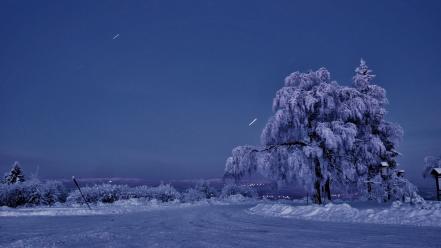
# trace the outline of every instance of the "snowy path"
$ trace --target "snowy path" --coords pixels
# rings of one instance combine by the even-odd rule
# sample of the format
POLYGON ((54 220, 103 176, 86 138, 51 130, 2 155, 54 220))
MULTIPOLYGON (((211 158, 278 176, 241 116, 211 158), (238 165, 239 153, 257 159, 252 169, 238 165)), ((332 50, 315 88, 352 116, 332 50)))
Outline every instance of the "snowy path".
POLYGON ((118 215, 70 216, 38 216, 16 217, 0 217, 0 247, 377 247, 441 247, 441 241, 435 239, 441 233, 441 228, 389 225, 334 223, 309 221, 272 217, 266 217, 250 214, 246 211, 254 205, 210 205, 139 212, 118 215))

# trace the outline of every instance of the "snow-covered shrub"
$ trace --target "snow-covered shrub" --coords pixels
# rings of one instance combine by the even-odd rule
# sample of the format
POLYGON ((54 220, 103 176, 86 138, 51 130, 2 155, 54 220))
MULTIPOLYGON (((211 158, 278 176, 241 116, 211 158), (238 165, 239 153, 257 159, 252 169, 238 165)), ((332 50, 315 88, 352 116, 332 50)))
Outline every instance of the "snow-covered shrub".
POLYGON ((68 194, 68 192, 63 183, 54 180, 50 180, 42 184, 42 186, 40 189, 41 198, 40 196, 40 201, 36 204, 52 205, 58 202, 62 203, 66 201, 68 194))
POLYGON ((397 200, 410 203, 420 203, 425 200, 418 194, 418 188, 408 180, 406 178, 399 176, 395 173, 393 173, 390 179, 390 199, 393 200, 397 200))
POLYGON ((206 199, 207 199, 206 194, 203 192, 194 188, 190 188, 185 191, 185 192, 181 194, 181 200, 184 202, 193 202, 200 201, 206 199))
MULTIPOLYGON (((103 203, 111 203, 118 200, 124 199, 128 199, 129 197, 130 188, 126 185, 99 184, 101 185, 94 185, 92 186, 80 187, 87 202, 92 203, 102 202, 103 203)), ((74 189, 69 195, 66 200, 71 203, 85 203, 79 191, 74 189)))
POLYGON ((167 202, 177 200, 181 199, 180 198, 180 193, 173 187, 169 184, 162 184, 156 187, 147 188, 146 191, 147 198, 155 199, 163 202, 167 202))
POLYGON ((379 175, 375 176, 370 182, 368 190, 364 190, 362 193, 362 199, 376 200, 377 202, 396 201, 400 201, 410 203, 419 203, 424 200, 418 193, 418 188, 408 180, 402 176, 398 176, 396 171, 393 171, 386 179, 379 175))
POLYGON ((360 195, 362 200, 375 200, 378 202, 382 202, 386 201, 388 197, 386 185, 383 183, 383 179, 380 175, 376 175, 374 178, 369 181, 369 184, 367 188, 363 188, 363 190, 360 195))
MULTIPOLYGON (((165 185, 162 184, 156 187, 140 186, 134 187, 132 188, 126 185, 101 184, 91 186, 81 187, 81 189, 85 198, 88 203, 110 203, 114 202, 118 200, 123 200, 133 198, 138 198, 155 199, 163 202, 172 201, 180 198, 180 194, 169 184, 165 185)), ((69 195, 67 199, 68 203, 85 203, 79 191, 74 189, 69 195)))
POLYGON ((219 194, 218 190, 211 186, 210 183, 204 180, 201 180, 196 184, 194 188, 199 191, 203 193, 205 196, 205 198, 210 198, 218 196, 219 194))
POLYGON ((0 206, 16 207, 24 205, 28 206, 37 205, 52 205, 58 202, 66 202, 67 192, 65 188, 61 182, 56 181, 52 181, 42 182, 36 179, 27 181, 10 184, 0 184, 0 206))
POLYGON ((247 197, 256 198, 258 195, 255 189, 248 186, 242 185, 230 184, 226 184, 222 189, 220 196, 220 198, 226 198, 232 195, 241 195, 245 197, 247 197))
POLYGON ((140 185, 142 186, 138 186, 131 188, 130 189, 128 193, 128 198, 144 198, 151 199, 152 197, 151 190, 149 190, 152 188, 146 185, 140 185))
POLYGON ((188 189, 184 192, 181 195, 181 200, 184 202, 193 202, 202 200, 207 199, 218 196, 218 192, 215 188, 210 186, 210 185, 207 181, 203 180, 201 180, 193 187, 188 189))

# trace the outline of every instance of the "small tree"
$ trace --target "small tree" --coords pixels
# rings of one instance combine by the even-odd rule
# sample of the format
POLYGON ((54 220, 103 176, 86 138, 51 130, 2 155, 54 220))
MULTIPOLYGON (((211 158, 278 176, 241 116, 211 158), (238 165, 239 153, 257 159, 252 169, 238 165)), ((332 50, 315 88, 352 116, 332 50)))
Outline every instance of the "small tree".
POLYGON ((19 163, 19 162, 15 161, 9 173, 5 176, 5 180, 7 184, 13 184, 26 181, 25 180, 24 175, 19 163))
POLYGON ((217 190, 215 188, 211 186, 209 182, 205 180, 200 180, 199 183, 198 181, 194 187, 195 191, 196 190, 203 193, 205 198, 209 198, 216 197, 218 194, 217 190))

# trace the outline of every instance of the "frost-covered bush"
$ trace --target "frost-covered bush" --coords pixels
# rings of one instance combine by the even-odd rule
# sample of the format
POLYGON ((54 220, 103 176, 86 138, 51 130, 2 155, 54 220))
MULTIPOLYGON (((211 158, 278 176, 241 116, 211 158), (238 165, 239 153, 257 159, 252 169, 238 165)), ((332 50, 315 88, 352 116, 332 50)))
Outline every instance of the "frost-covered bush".
POLYGON ((65 188, 61 182, 56 181, 52 181, 42 182, 36 179, 27 181, 10 184, 0 184, 0 206, 16 207, 19 206, 47 205, 52 205, 58 202, 66 202, 67 192, 65 188))
POLYGON ((181 194, 181 200, 184 202, 194 202, 203 200, 207 198, 205 193, 198 190, 194 188, 190 188, 185 191, 185 192, 181 194))
MULTIPOLYGON (((99 185, 94 185, 92 186, 80 187, 87 202, 92 203, 102 202, 103 203, 111 203, 118 200, 124 199, 128 199, 129 193, 130 188, 126 185, 120 185, 103 184, 99 185)), ((69 195, 66 200, 70 203, 85 203, 79 191, 74 189, 69 195)))
POLYGON ((425 200, 418 194, 418 188, 408 180, 406 178, 399 176, 395 173, 394 172, 391 176, 389 186, 390 184, 390 197, 388 197, 392 200, 397 200, 405 202, 414 203, 419 203, 425 200))
POLYGON ((128 198, 143 198, 152 199, 151 187, 150 187, 146 185, 140 185, 142 186, 138 186, 131 188, 130 189, 128 193, 128 198))
POLYGON ((387 190, 387 186, 383 183, 383 179, 380 174, 375 176, 368 182, 366 182, 367 186, 366 188, 360 188, 364 189, 360 192, 360 197, 358 197, 362 200, 375 200, 378 202, 382 202, 386 201, 388 197, 387 190))
MULTIPOLYGON (((110 203, 114 202, 118 200, 123 200, 133 198, 138 198, 155 199, 163 202, 172 201, 180 198, 180 194, 169 184, 165 185, 162 184, 156 187, 140 186, 134 187, 132 188, 126 185, 99 184, 91 186, 81 187, 81 189, 85 198, 88 203, 110 203)), ((67 199, 68 203, 85 203, 79 191, 74 189, 69 195, 67 199)))
POLYGON ((252 188, 248 186, 242 185, 230 184, 226 184, 222 189, 220 196, 220 198, 226 198, 232 195, 241 195, 245 197, 256 198, 258 195, 255 189, 252 188))
POLYGON ((193 202, 202 200, 207 199, 218 196, 218 192, 215 188, 211 187, 209 183, 206 181, 202 180, 199 182, 192 188, 187 189, 184 193, 181 194, 181 200, 184 202, 193 202))
POLYGON ((196 184, 194 188, 199 191, 202 192, 205 196, 205 198, 210 198, 218 196, 219 194, 218 190, 213 187, 209 184, 210 183, 204 180, 201 180, 196 184))
POLYGON ((398 176, 397 171, 394 171, 384 179, 383 176, 379 175, 376 176, 369 181, 368 187, 364 189, 361 193, 361 200, 375 200, 378 202, 395 201, 399 201, 411 203, 417 203, 425 200, 418 194, 418 188, 408 180, 402 176, 398 176))
POLYGON ((40 187, 40 192, 41 196, 40 201, 36 203, 38 204, 51 205, 56 203, 58 202, 62 203, 66 201, 68 195, 68 191, 62 183, 58 181, 52 180, 43 183, 41 189, 40 187))
POLYGON ((147 198, 154 199, 156 199, 163 202, 167 202, 177 200, 181 199, 180 198, 180 193, 173 187, 169 184, 162 184, 156 187, 147 188, 146 191, 147 198))

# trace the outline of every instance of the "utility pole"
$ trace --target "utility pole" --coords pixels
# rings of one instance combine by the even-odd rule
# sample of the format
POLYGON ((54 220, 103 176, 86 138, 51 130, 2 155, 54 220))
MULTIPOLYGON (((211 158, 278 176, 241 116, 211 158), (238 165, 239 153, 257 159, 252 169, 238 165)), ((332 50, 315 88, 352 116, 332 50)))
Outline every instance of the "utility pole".
POLYGON ((84 201, 90 210, 92 210, 89 204, 83 194, 78 182, 77 181, 73 175, 72 178, 72 179, 79 191, 84 201))

